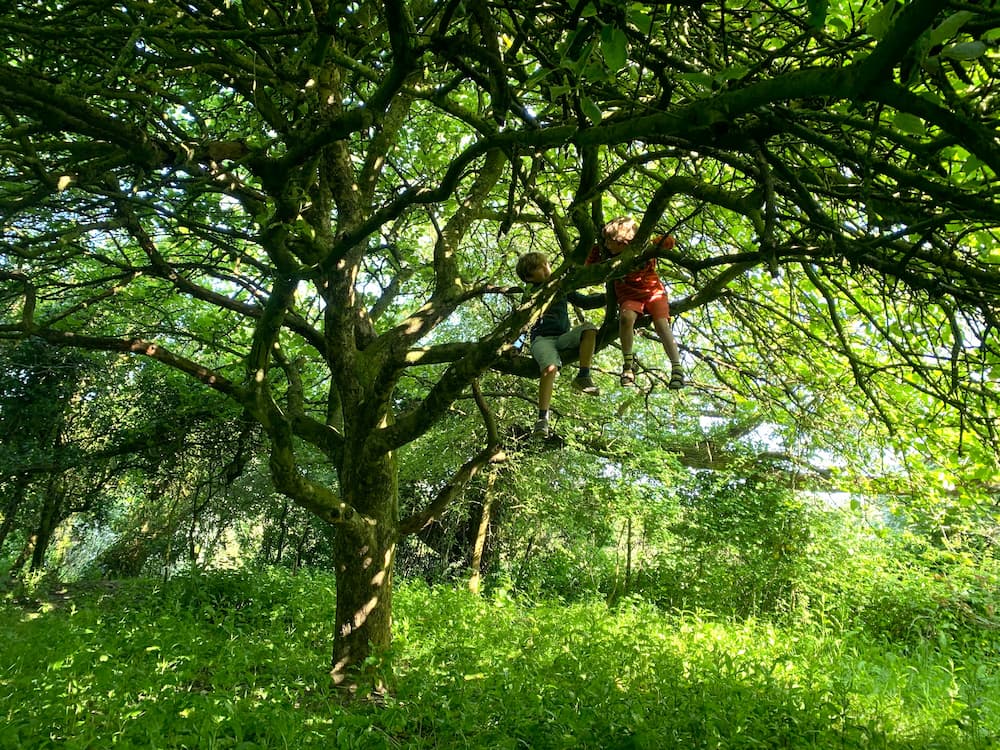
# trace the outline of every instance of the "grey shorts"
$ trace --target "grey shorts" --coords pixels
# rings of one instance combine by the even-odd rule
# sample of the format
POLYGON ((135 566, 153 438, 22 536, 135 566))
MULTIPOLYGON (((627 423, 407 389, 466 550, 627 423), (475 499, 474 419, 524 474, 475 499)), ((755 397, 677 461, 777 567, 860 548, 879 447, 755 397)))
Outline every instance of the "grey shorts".
POLYGON ((559 354, 559 349, 578 349, 583 332, 589 330, 597 330, 597 326, 591 323, 584 323, 559 336, 542 336, 535 339, 531 345, 531 353, 538 364, 540 372, 553 365, 558 368, 563 365, 559 354))

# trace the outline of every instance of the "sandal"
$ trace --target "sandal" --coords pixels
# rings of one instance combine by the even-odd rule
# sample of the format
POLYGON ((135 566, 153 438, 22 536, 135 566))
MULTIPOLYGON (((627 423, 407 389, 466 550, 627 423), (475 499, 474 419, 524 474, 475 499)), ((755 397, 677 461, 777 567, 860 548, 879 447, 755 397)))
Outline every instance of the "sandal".
POLYGON ((685 384, 682 369, 676 368, 672 369, 670 379, 667 387, 672 390, 677 390, 683 388, 685 384))
POLYGON ((621 386, 627 386, 631 385, 635 383, 635 372, 631 369, 623 369, 620 378, 620 382, 621 386))

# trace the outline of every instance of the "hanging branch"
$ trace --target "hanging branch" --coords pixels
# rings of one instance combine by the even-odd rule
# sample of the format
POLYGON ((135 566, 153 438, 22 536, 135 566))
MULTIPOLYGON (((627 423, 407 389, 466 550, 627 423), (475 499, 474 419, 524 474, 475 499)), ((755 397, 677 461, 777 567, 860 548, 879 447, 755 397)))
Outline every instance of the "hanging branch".
POLYGON ((399 528, 401 537, 407 535, 416 533, 439 518, 446 509, 479 471, 490 463, 499 463, 506 460, 506 453, 499 447, 499 436, 495 416, 483 396, 478 379, 472 381, 473 396, 482 417, 487 433, 487 440, 485 448, 461 466, 425 509, 401 521, 399 528))
POLYGON ((872 390, 870 381, 861 370, 861 361, 854 353, 847 339, 836 305, 836 301, 831 292, 821 280, 813 268, 807 263, 803 263, 802 268, 816 289, 823 295, 830 315, 830 319, 836 333, 841 346, 841 352, 847 359, 857 384, 877 412, 881 420, 893 435, 896 431, 896 426, 883 409, 880 401, 872 390))

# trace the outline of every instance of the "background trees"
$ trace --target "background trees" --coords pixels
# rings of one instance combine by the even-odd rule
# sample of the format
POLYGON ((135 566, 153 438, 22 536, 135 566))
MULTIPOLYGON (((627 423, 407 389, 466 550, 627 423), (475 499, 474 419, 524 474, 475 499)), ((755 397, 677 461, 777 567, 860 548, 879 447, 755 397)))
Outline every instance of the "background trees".
POLYGON ((223 510, 224 494, 253 454, 251 435, 213 394, 191 390, 184 378, 171 372, 149 368, 145 361, 117 360, 74 349, 55 348, 35 338, 2 349, 4 378, 0 382, 0 422, 3 432, 0 454, 0 487, 4 507, 0 543, 12 560, 11 571, 41 569, 61 524, 76 519, 62 530, 64 540, 82 541, 90 531, 107 528, 121 535, 117 543, 106 549, 87 544, 67 555, 72 544, 63 544, 62 567, 78 572, 89 566, 113 577, 137 574, 151 557, 167 568, 175 560, 199 560, 202 541, 225 532, 234 514, 223 510))
MULTIPOLYGON (((519 333, 561 284, 600 284, 621 265, 578 269, 602 221, 620 212, 642 213, 640 239, 671 230, 682 240, 660 263, 676 297, 680 339, 694 369, 699 407, 734 423, 758 420, 799 456, 823 448, 828 424, 854 435, 925 436, 933 458, 959 453, 947 470, 993 466, 997 439, 997 305, 1000 277, 996 245, 995 47, 1000 19, 993 4, 940 3, 584 3, 297 3, 125 1, 117 4, 52 2, 0 12, 2 121, 0 125, 3 337, 147 357, 222 395, 262 434, 274 488, 336 529, 334 560, 338 576, 334 672, 338 681, 390 638, 391 577, 397 541, 440 515, 462 484, 505 454, 496 397, 469 390, 487 371, 533 376, 528 358, 508 355, 519 333), (458 404, 482 420, 477 432, 454 446, 438 489, 400 513, 397 452, 425 435, 458 404), (536 248, 567 261, 542 292, 520 305, 506 284, 518 253, 536 248)), ((613 394, 600 412, 614 433, 618 417, 639 414, 634 395, 613 394)), ((605 346, 615 332, 613 308, 604 317, 605 346)), ((595 421, 576 411, 581 434, 595 421)))

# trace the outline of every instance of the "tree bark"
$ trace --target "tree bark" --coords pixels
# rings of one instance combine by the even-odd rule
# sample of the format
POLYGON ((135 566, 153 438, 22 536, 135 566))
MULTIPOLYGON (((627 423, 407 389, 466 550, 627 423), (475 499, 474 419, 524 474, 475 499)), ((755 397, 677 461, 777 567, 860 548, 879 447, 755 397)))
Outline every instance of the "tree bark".
POLYGON ((376 666, 377 660, 391 645, 392 592, 394 560, 399 533, 398 488, 398 467, 394 454, 390 453, 365 460, 347 460, 341 472, 341 489, 346 501, 362 512, 360 518, 337 526, 334 547, 337 598, 331 676, 334 684, 354 694, 365 690, 380 691, 382 687, 376 666))
POLYGON ((497 475, 497 471, 494 467, 489 473, 483 495, 482 503, 479 509, 479 521, 477 531, 473 543, 470 564, 470 575, 468 585, 471 592, 478 594, 481 588, 482 560, 486 544, 489 528, 492 518, 492 510, 495 495, 493 490, 497 475))
POLYGON ((46 490, 42 508, 34 537, 35 541, 30 568, 30 572, 36 572, 42 569, 48 548, 56 528, 63 519, 62 507, 65 496, 62 477, 58 476, 51 479, 46 490))

